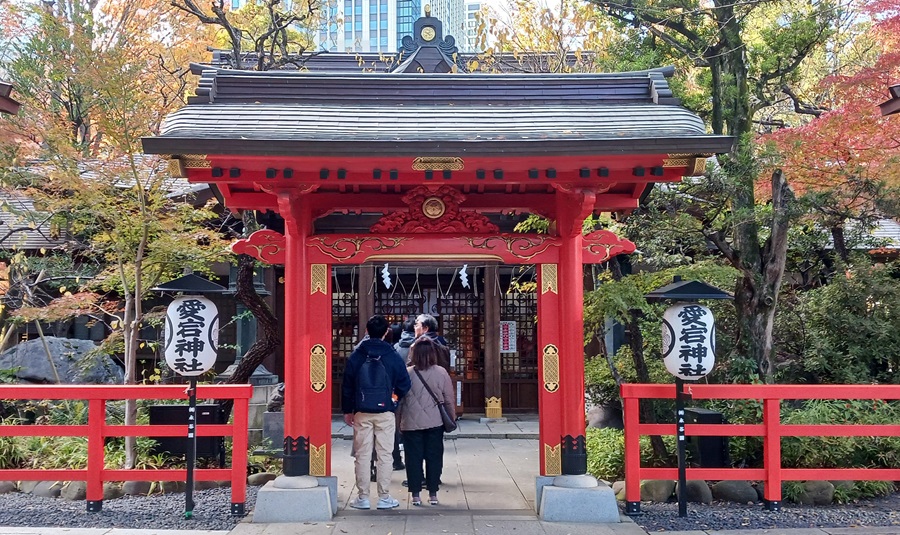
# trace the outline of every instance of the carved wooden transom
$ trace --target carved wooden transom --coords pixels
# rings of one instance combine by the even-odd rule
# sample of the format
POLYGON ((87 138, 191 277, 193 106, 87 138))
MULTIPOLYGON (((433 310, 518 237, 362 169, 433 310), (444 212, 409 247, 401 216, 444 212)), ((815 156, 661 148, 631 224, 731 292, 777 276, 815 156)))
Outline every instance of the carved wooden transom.
POLYGON ((430 188, 426 186, 419 186, 404 195, 401 200, 408 206, 407 210, 399 210, 385 215, 369 229, 374 233, 432 233, 447 232, 481 234, 499 232, 499 228, 484 215, 473 211, 462 211, 459 207, 467 197, 450 186, 441 186, 437 188, 430 188))

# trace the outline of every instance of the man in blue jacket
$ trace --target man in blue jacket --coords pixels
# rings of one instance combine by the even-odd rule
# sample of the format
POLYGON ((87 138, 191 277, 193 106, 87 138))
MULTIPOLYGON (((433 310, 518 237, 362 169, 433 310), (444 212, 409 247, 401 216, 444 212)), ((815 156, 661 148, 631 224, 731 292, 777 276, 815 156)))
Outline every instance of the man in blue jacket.
POLYGON ((395 349, 384 340, 389 330, 389 323, 383 316, 377 315, 370 318, 365 326, 369 338, 359 344, 350 356, 346 365, 342 385, 342 410, 345 422, 354 428, 355 472, 358 497, 349 504, 355 509, 370 509, 370 466, 374 444, 376 459, 377 486, 379 498, 377 509, 389 509, 399 506, 399 502, 389 494, 392 469, 392 456, 396 422, 394 412, 398 401, 410 390, 410 380, 405 364, 395 349), (380 392, 382 383, 385 388, 380 392))

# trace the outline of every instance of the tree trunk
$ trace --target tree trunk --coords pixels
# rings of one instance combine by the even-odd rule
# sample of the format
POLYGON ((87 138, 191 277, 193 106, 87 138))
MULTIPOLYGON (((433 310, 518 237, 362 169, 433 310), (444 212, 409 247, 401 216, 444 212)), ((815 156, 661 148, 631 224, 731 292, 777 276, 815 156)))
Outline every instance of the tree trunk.
POLYGON ((737 311, 739 332, 735 351, 753 359, 765 383, 773 383, 775 369, 773 347, 773 331, 775 310, 785 267, 787 248, 787 234, 792 203, 794 196, 779 169, 772 174, 773 209, 770 235, 763 248, 755 247, 758 226, 752 222, 735 226, 735 248, 741 252, 737 267, 742 273, 735 291, 735 304, 737 311))
MULTIPOLYGON (((236 296, 253 315, 257 320, 258 326, 257 337, 234 370, 227 383, 232 384, 243 384, 248 383, 252 374, 265 358, 271 354, 281 342, 278 336, 278 322, 266 303, 255 290, 254 281, 255 260, 248 255, 239 255, 236 283, 236 296)), ((230 414, 233 404, 233 400, 219 400, 220 408, 226 417, 230 414)))
POLYGON ((832 237, 834 249, 840 259, 846 264, 849 262, 849 253, 846 244, 843 225, 835 225, 830 229, 832 237))
MULTIPOLYGON (((125 385, 136 385, 136 357, 139 326, 136 319, 135 296, 126 291, 123 324, 124 348, 124 359, 125 363, 124 380, 125 385)), ((125 454, 124 469, 133 469, 136 465, 136 437, 128 436, 125 440, 125 454)), ((137 401, 133 399, 125 400, 124 425, 133 425, 137 424, 137 401)))

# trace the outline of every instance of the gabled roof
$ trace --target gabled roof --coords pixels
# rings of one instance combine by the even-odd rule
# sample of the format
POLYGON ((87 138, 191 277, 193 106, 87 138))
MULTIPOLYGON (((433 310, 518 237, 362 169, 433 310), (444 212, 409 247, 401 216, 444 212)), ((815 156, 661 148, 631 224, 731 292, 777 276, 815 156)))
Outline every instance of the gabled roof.
POLYGON ((158 137, 144 139, 145 152, 159 154, 237 154, 303 156, 380 154, 421 156, 498 154, 521 155, 689 153, 704 154, 727 152, 732 146, 732 137, 708 135, 700 118, 678 105, 665 79, 673 73, 672 68, 611 74, 500 74, 366 73, 348 74, 272 71, 261 72, 217 69, 194 65, 193 70, 202 72, 200 84, 187 106, 168 116, 158 137))
POLYGON ((10 83, 0 80, 0 112, 14 115, 18 113, 20 103, 11 98, 12 85, 10 83))

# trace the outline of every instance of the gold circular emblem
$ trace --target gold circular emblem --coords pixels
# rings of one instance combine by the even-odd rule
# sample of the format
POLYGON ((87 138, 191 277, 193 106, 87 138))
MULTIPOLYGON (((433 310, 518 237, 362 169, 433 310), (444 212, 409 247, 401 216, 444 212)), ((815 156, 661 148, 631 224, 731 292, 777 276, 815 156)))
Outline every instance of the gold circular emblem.
POLYGON ((422 28, 420 35, 422 39, 427 42, 431 41, 435 38, 436 34, 434 27, 430 26, 426 26, 422 28))
POLYGON ((436 219, 442 216, 445 211, 445 205, 443 201, 436 197, 429 197, 423 202, 422 209, 423 214, 430 219, 436 219))

